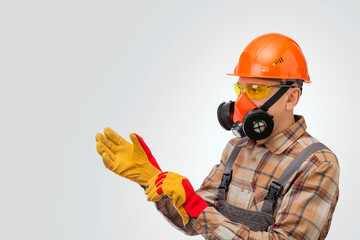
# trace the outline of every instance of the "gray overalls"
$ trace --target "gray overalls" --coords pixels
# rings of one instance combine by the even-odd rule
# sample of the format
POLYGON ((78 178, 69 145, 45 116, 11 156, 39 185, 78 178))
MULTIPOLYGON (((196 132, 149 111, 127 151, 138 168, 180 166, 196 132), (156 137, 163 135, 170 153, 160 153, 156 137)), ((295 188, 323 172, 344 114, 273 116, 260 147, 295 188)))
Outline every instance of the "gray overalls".
POLYGON ((267 231, 268 227, 274 223, 273 211, 276 205, 278 197, 281 196, 284 187, 287 182, 307 158, 309 156, 316 151, 322 149, 329 149, 321 143, 314 143, 305 148, 290 164, 285 170, 276 183, 274 180, 268 188, 268 193, 264 201, 261 211, 246 210, 232 205, 225 201, 226 199, 229 187, 232 177, 232 171, 233 165, 242 147, 240 145, 248 139, 247 137, 239 140, 232 151, 224 170, 221 183, 219 187, 219 205, 217 210, 231 221, 239 223, 249 227, 253 231, 267 231))

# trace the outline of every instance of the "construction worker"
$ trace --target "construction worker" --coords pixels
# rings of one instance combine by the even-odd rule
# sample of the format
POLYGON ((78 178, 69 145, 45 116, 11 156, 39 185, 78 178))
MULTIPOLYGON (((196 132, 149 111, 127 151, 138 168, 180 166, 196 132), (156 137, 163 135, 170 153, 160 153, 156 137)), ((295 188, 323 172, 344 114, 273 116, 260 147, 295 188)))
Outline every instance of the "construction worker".
POLYGON ((189 179, 177 173, 162 171, 142 138, 134 133, 130 134, 132 145, 108 127, 104 131, 104 135, 100 133, 96 135, 97 149, 103 160, 106 167, 118 174, 138 183, 146 190, 147 200, 155 202, 156 207, 173 226, 188 235, 201 235, 206 239, 325 239, 330 227, 333 213, 339 197, 339 163, 334 153, 307 132, 304 116, 292 114, 301 96, 303 83, 311 83, 305 58, 298 44, 290 38, 281 34, 271 33, 259 36, 248 44, 242 53, 232 75, 239 77, 234 86, 237 97, 236 101, 224 102, 219 105, 217 112, 219 122, 222 127, 233 132, 235 136, 226 145, 221 157, 220 163, 215 165, 198 190, 194 191, 189 179))

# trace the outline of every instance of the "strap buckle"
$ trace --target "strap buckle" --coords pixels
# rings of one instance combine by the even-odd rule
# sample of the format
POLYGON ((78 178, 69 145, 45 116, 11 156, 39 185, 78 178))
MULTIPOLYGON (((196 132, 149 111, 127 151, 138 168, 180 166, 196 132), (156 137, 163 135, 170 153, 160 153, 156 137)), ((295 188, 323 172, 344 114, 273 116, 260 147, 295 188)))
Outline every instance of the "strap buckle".
POLYGON ((284 187, 280 184, 274 181, 273 181, 270 186, 268 192, 267 197, 266 195, 265 200, 272 202, 273 206, 275 206, 277 202, 278 197, 280 196, 282 192, 284 187))
POLYGON ((222 177, 221 184, 220 183, 219 189, 225 189, 225 191, 228 191, 229 187, 232 177, 233 170, 231 170, 230 173, 224 173, 222 177))

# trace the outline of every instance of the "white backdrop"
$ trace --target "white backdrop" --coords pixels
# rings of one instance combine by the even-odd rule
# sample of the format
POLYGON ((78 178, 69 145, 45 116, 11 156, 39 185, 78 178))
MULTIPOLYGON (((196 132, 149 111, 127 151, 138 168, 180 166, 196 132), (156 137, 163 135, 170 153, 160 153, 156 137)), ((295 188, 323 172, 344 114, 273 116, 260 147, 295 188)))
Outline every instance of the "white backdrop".
POLYGON ((109 125, 130 141, 128 135, 134 131, 144 138, 163 169, 177 172, 188 177, 197 189, 214 164, 218 163, 224 146, 233 135, 219 127, 215 111, 222 101, 235 100, 232 86, 236 78, 224 75, 232 71, 242 50, 254 38, 264 33, 277 32, 290 36, 299 43, 307 59, 312 84, 305 85, 303 95, 295 112, 305 116, 309 133, 330 147, 338 157, 341 169, 339 198, 328 239, 359 239, 358 178, 360 165, 357 150, 359 131, 359 89, 358 78, 360 46, 360 3, 356 1, 251 1, 180 0, 168 1, 153 0, 115 1, 2 1, 0 8, 1 150, 0 239, 203 239, 199 236, 189 237, 171 227, 156 210, 152 203, 147 202, 143 190, 135 184, 108 171, 96 151, 95 135, 109 125))

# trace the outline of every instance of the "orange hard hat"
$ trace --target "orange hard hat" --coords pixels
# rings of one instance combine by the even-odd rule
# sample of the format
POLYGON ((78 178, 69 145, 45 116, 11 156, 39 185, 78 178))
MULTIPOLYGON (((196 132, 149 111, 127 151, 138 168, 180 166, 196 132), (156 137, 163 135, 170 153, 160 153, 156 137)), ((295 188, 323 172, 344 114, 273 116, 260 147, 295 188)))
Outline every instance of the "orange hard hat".
POLYGON ((283 82, 287 79, 300 79, 307 83, 310 83, 310 78, 308 72, 307 63, 300 47, 294 40, 284 35, 276 33, 270 33, 259 36, 249 43, 241 54, 238 63, 235 68, 233 74, 228 74, 226 75, 248 77, 265 78, 282 79, 283 82))

